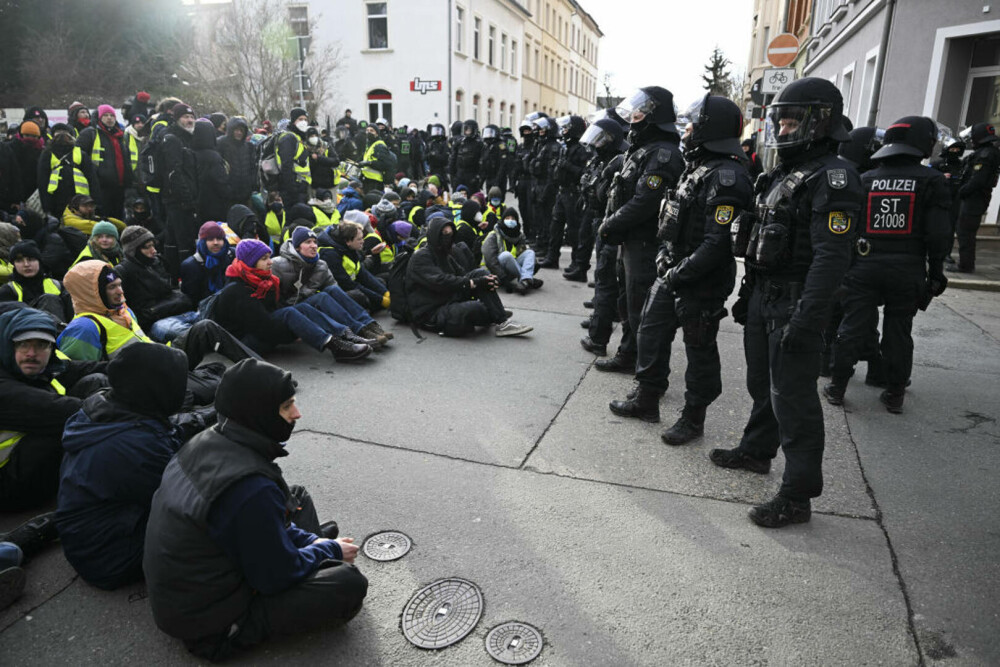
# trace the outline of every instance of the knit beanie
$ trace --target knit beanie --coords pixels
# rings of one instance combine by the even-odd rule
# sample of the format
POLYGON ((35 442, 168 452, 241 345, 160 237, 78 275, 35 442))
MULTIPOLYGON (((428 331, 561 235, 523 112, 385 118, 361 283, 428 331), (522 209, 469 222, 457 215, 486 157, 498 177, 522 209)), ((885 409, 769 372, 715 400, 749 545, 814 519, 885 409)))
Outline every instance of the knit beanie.
POLYGON ((375 192, 369 192, 364 195, 363 200, 364 205, 365 209, 370 209, 375 206, 382 200, 381 193, 375 192))
POLYGON ((372 209, 372 213, 379 217, 381 217, 395 213, 396 209, 392 202, 382 198, 372 209))
POLYGON ((83 109, 86 109, 86 106, 82 103, 78 101, 73 101, 69 107, 67 113, 68 120, 73 120, 78 112, 83 109))
POLYGON ((394 232, 402 239, 409 238, 412 232, 413 226, 411 223, 402 221, 393 222, 391 226, 394 232))
POLYGON ((91 238, 95 238, 97 235, 105 234, 113 236, 117 240, 119 240, 119 233, 117 227, 109 221, 102 221, 95 224, 92 230, 91 238))
POLYGON ((428 183, 434 185, 438 187, 441 185, 440 178, 436 175, 431 175, 427 180, 428 183))
POLYGON ((393 191, 388 191, 383 196, 383 200, 391 203, 397 206, 401 200, 401 198, 399 194, 393 191))
POLYGON ((171 115, 175 122, 178 120, 184 115, 189 114, 194 115, 194 111, 192 107, 182 102, 174 105, 171 110, 171 115))
POLYGON ((25 240, 16 243, 10 248, 9 257, 9 261, 13 263, 18 257, 34 258, 41 261, 41 252, 34 240, 25 240))
POLYGON ((362 211, 356 210, 352 210, 344 213, 343 220, 356 223, 363 226, 369 222, 368 215, 362 211))
POLYGON ((152 232, 144 227, 137 225, 129 225, 121 232, 121 244, 126 257, 134 257, 139 250, 149 241, 154 239, 152 232))
POLYGON ((115 116, 115 111, 113 107, 107 104, 102 104, 98 106, 97 112, 97 116, 99 120, 104 114, 109 113, 115 116))
POLYGON ((254 267, 258 261, 266 255, 270 255, 271 251, 268 245, 256 239, 245 239, 238 243, 236 249, 236 258, 245 264, 250 267, 254 267))
POLYGON ((41 137, 40 130, 37 124, 31 121, 25 121, 20 124, 19 133, 23 136, 28 136, 41 137))
POLYGON ((289 120, 290 123, 294 123, 298 117, 308 116, 306 110, 302 108, 297 107, 290 110, 288 121, 289 120))
POLYGON ((198 238, 201 240, 210 240, 214 239, 225 240, 226 236, 225 232, 219 223, 212 221, 207 221, 199 228, 198 238))
POLYGON ((301 244, 310 238, 315 239, 317 238, 316 233, 307 227, 300 227, 295 228, 291 236, 291 241, 293 248, 298 249, 301 244))
POLYGON ((139 91, 141 92, 136 93, 135 98, 139 103, 145 104, 149 103, 151 98, 149 93, 144 91, 139 91))

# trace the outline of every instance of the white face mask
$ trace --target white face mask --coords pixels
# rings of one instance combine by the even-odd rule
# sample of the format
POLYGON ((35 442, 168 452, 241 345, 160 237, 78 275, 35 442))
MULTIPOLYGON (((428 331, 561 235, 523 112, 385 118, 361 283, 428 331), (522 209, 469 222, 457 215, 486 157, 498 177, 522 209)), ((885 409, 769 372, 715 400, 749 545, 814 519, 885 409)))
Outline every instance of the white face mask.
POLYGON ((304 133, 308 128, 308 122, 305 120, 299 120, 295 122, 295 126, 299 131, 304 133))
POLYGON ((476 214, 475 219, 476 222, 482 222, 483 217, 481 212, 476 214))
POLYGON ((318 137, 314 136, 311 136, 308 141, 312 145, 318 145, 320 142, 318 137))

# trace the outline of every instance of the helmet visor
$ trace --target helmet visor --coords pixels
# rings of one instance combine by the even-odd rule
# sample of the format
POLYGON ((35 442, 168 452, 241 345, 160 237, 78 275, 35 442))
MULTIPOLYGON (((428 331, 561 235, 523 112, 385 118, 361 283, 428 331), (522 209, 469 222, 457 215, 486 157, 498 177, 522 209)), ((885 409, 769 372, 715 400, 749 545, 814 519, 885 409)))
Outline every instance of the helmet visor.
POLYGON ((489 139, 498 137, 496 128, 492 127, 485 127, 482 132, 482 139, 489 139))
POLYGON ((540 117, 533 121, 533 123, 537 131, 541 132, 543 131, 547 132, 552 129, 552 123, 549 118, 545 117, 540 117))
POLYGON ((809 144, 818 138, 829 136, 831 131, 830 122, 831 111, 828 107, 812 106, 784 105, 774 104, 768 114, 766 146, 772 148, 784 148, 809 144))
POLYGON ((443 126, 439 125, 434 125, 431 129, 431 136, 445 136, 445 130, 443 126))
POLYGON ((697 124, 702 121, 702 116, 705 104, 706 96, 701 96, 677 116, 677 125, 684 128, 688 123, 697 124))
POLYGON ((570 116, 566 115, 556 119, 556 124, 559 130, 559 135, 565 136, 569 132, 571 124, 570 116))
POLYGON ((591 146, 596 149, 602 148, 608 145, 612 140, 611 134, 599 126, 595 125, 589 125, 580 139, 580 143, 591 146))
POLYGON ((616 111, 623 119, 631 124, 640 122, 653 112, 658 103, 650 96, 642 90, 638 90, 629 97, 624 100, 616 107, 616 111))

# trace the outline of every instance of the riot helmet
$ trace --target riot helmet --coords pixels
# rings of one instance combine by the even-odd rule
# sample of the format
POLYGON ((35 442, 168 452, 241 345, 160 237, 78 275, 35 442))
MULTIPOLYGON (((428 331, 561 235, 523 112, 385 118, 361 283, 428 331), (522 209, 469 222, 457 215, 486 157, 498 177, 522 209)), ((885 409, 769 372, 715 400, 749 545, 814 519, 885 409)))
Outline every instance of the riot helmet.
POLYGON ((530 123, 532 123, 539 118, 548 117, 546 113, 538 111, 533 111, 525 116, 524 120, 530 123))
POLYGON ((619 122, 609 118, 602 118, 587 127, 580 139, 580 143, 592 147, 600 153, 612 150, 616 151, 620 149, 624 138, 624 131, 619 122))
POLYGON ((737 156, 744 156, 739 139, 743 130, 743 116, 738 106, 727 98, 706 94, 694 103, 679 117, 679 121, 693 125, 690 134, 685 134, 686 139, 685 152, 692 152, 701 149, 714 153, 737 156))
POLYGON ((993 143, 997 141, 996 131, 993 124, 984 122, 977 123, 971 127, 969 134, 973 146, 978 146, 989 143, 993 143))
POLYGON ((343 140, 349 138, 351 134, 349 126, 345 125, 338 125, 335 129, 335 135, 338 140, 343 140))
POLYGON ((467 119, 462 125, 462 135, 469 137, 475 137, 478 133, 478 123, 473 119, 467 119))
POLYGON ((554 123, 547 117, 540 117, 532 121, 536 132, 539 136, 548 136, 554 129, 554 123))
POLYGON ((482 138, 485 140, 498 139, 500 134, 499 129, 495 124, 489 124, 483 128, 482 134, 482 138))
POLYGON ((885 130, 882 148, 872 155, 873 161, 894 156, 905 155, 923 159, 931 156, 933 148, 937 141, 938 131, 937 127, 933 120, 927 117, 917 116, 907 116, 896 121, 885 130))
POLYGON ((445 127, 441 124, 437 123, 430 126, 429 133, 431 137, 445 137, 445 127))
POLYGON ((455 120, 451 125, 450 130, 452 137, 459 137, 462 133, 463 123, 459 120, 455 120))
POLYGON ((518 129, 519 133, 522 138, 531 135, 534 128, 531 121, 525 119, 520 122, 518 129))
POLYGON ((945 152, 952 153, 960 156, 963 155, 967 147, 965 142, 958 138, 948 137, 943 146, 945 152))
POLYGON ((388 120, 383 117, 376 118, 375 124, 379 130, 384 130, 389 126, 388 120))
POLYGON ((654 125, 665 132, 678 133, 675 124, 677 116, 672 93, 667 89, 657 86, 649 86, 640 89, 624 100, 616 108, 616 112, 631 125, 633 130, 641 129, 648 125, 654 125))
POLYGON ((772 104, 768 116, 770 127, 767 145, 778 149, 779 158, 789 158, 821 144, 824 140, 838 142, 849 140, 850 136, 844 128, 842 120, 843 101, 840 91, 828 80, 815 77, 808 77, 793 82, 784 88, 772 104))
POLYGON ((560 135, 567 140, 579 140, 582 136, 587 127, 587 123, 582 117, 575 115, 568 115, 560 117, 556 121, 560 135))
POLYGON ((882 147, 885 131, 879 128, 863 126, 850 130, 850 140, 839 143, 838 155, 843 159, 853 164, 859 172, 868 171, 874 166, 871 161, 872 156, 882 147))

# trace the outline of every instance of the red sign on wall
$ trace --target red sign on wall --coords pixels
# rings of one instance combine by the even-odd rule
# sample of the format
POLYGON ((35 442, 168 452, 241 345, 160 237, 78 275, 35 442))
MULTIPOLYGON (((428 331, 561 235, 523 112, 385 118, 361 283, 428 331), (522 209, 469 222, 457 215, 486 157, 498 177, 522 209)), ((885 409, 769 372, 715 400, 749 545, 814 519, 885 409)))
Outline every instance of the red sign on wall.
POLYGON ((442 91, 442 80, 423 80, 416 76, 410 83, 410 91, 419 92, 424 95, 428 92, 438 92, 442 91))

